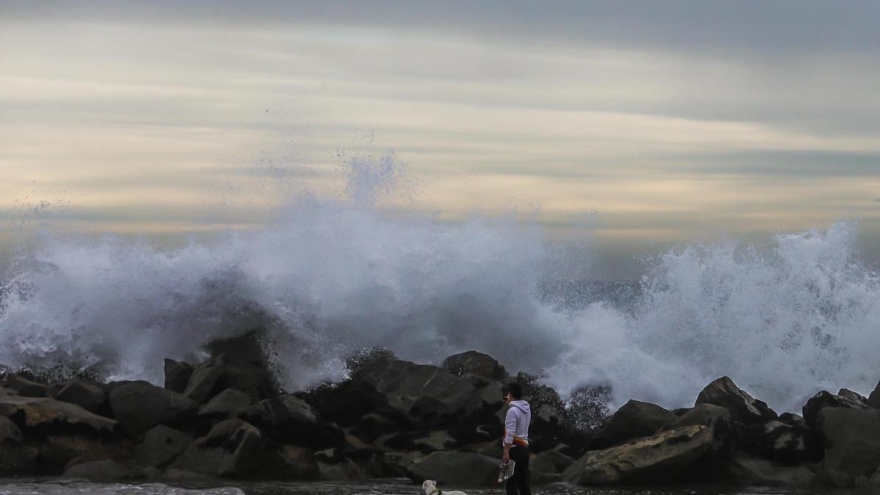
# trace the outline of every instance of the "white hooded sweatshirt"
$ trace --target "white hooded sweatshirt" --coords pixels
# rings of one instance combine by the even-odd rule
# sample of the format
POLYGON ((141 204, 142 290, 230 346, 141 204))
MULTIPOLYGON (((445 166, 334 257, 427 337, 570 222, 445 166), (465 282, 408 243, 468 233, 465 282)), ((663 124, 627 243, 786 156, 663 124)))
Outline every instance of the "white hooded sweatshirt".
POLYGON ((528 434, 531 417, 530 406, 528 402, 521 400, 514 400, 510 402, 505 421, 505 433, 503 441, 504 445, 512 444, 515 437, 524 441, 528 444, 528 434))

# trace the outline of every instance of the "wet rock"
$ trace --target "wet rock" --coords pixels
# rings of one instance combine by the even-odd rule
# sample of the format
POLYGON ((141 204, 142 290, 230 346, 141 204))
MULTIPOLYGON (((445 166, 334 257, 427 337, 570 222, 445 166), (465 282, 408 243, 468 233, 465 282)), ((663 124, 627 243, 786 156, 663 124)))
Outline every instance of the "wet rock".
POLYGON ((765 459, 756 458, 740 452, 733 455, 729 462, 728 480, 741 485, 772 486, 805 487, 810 485, 816 474, 816 470, 811 464, 789 465, 765 459))
POLYGON ((206 437, 202 437, 196 440, 171 464, 170 468, 218 477, 245 477, 258 471, 267 452, 267 448, 260 430, 254 426, 238 419, 229 419, 221 422, 214 426, 206 437))
POLYGON ((55 399, 64 402, 75 404, 93 413, 97 413, 105 402, 106 397, 103 389, 99 386, 74 379, 68 382, 55 394, 55 399))
POLYGON ((729 411, 723 407, 705 403, 699 404, 683 413, 681 416, 677 416, 674 420, 662 427, 661 430, 666 431, 686 426, 700 425, 712 427, 715 432, 717 437, 719 433, 728 434, 732 430, 730 425, 731 419, 729 411))
POLYGON ((459 487, 482 487, 491 486, 495 483, 498 472, 499 459, 473 453, 444 451, 432 453, 424 458, 406 467, 406 476, 416 483, 420 483, 427 479, 437 480, 438 484, 459 487))
POLYGON ((213 396, 220 380, 224 373, 225 369, 225 360, 223 356, 219 356, 210 359, 196 366, 187 384, 187 386, 183 394, 188 397, 201 404, 213 396))
POLYGON ((166 358, 164 361, 164 376, 165 374, 164 388, 179 393, 183 393, 186 389, 188 383, 193 373, 194 368, 191 364, 184 362, 180 362, 166 358))
POLYGON ((868 399, 862 395, 858 393, 851 390, 845 388, 841 388, 836 395, 851 400, 858 403, 861 403, 867 407, 869 407, 867 403, 868 399))
POLYGON ((46 386, 27 379, 18 374, 11 374, 6 378, 7 387, 15 391, 19 395, 25 397, 48 397, 46 386))
POLYGON ((116 427, 117 421, 94 414, 76 405, 47 398, 22 397, 12 395, 0 396, 0 415, 12 419, 26 436, 29 432, 39 435, 50 434, 81 434, 94 437, 101 436, 106 436, 112 433, 116 427))
POLYGON ((769 421, 763 425, 750 427, 751 431, 750 442, 751 450, 767 458, 776 460, 790 465, 794 463, 821 460, 824 452, 821 442, 813 429, 809 428, 801 416, 785 413, 777 420, 769 421))
POLYGON ((311 406, 297 397, 290 395, 282 395, 273 398, 264 400, 255 405, 243 410, 238 413, 239 417, 254 425, 271 437, 282 443, 288 443, 318 449, 340 446, 344 440, 344 435, 341 430, 323 422, 311 406))
POLYGON ((125 430, 132 434, 139 434, 159 424, 173 424, 189 417, 194 416, 198 408, 198 403, 192 399, 176 392, 155 386, 145 381, 130 381, 111 384, 108 400, 114 416, 125 430))
POLYGON ((84 478, 95 480, 119 480, 133 477, 135 473, 121 464, 113 460, 106 459, 102 460, 81 463, 73 465, 64 471, 64 475, 68 477, 84 478))
POLYGON ((677 416, 670 411, 657 405, 634 400, 630 400, 611 416, 605 426, 597 432, 590 443, 590 450, 597 450, 620 444, 632 439, 651 436, 666 424, 676 420, 677 416))
POLYGON ((215 396, 205 404, 199 408, 198 416, 227 416, 238 411, 245 409, 253 404, 251 396, 244 392, 232 388, 228 388, 215 396))
POLYGON ((262 471, 262 476, 274 479, 311 480, 316 480, 321 479, 321 471, 311 449, 290 445, 284 445, 278 450, 271 453, 267 459, 266 466, 262 471))
POLYGON ((489 380, 502 381, 507 380, 509 376, 505 368, 489 355, 475 351, 468 351, 463 353, 453 355, 446 358, 442 364, 442 368, 450 374, 461 377, 479 377, 489 380))
POLYGON ((837 408, 828 407, 821 410, 817 420, 822 441, 825 448, 824 465, 827 470, 844 473, 854 476, 872 476, 880 463, 880 410, 837 408))
POLYGON ((867 409, 867 405, 861 401, 838 395, 832 394, 826 391, 820 391, 808 400, 802 409, 804 419, 809 427, 814 429, 818 428, 818 420, 819 414, 823 409, 828 408, 867 409))
POLYGON ((714 455, 718 448, 711 428, 706 426, 686 426, 673 430, 665 431, 651 437, 643 438, 615 447, 602 450, 589 452, 579 459, 563 473, 563 479, 568 482, 586 486, 595 485, 616 485, 621 484, 636 485, 669 483, 688 479, 693 468, 714 455))
POLYGON ((765 402, 756 399, 741 389, 728 377, 724 376, 713 381, 701 391, 696 401, 696 405, 703 404, 711 404, 726 408, 730 413, 732 420, 746 424, 763 424, 778 417, 777 413, 770 409, 765 402))
POLYGON ((22 443, 23 437, 19 428, 11 420, 4 416, 0 416, 0 444, 11 445, 17 445, 22 443))
POLYGON ((530 470, 535 470, 550 474, 563 472, 573 464, 575 460, 559 452, 552 450, 539 453, 530 461, 530 470))
POLYGON ((163 468, 184 452, 193 441, 193 437, 186 433, 159 424, 145 433, 143 443, 137 446, 135 450, 135 459, 140 466, 152 466, 163 468))

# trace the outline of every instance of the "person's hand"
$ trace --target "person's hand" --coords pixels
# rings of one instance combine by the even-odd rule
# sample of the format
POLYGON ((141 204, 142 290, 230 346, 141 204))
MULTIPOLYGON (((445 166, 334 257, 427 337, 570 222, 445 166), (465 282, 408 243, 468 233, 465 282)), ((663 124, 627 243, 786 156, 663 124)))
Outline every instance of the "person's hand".
POLYGON ((504 464, 508 464, 510 459, 509 458, 509 453, 508 451, 504 451, 502 455, 502 463, 504 464))

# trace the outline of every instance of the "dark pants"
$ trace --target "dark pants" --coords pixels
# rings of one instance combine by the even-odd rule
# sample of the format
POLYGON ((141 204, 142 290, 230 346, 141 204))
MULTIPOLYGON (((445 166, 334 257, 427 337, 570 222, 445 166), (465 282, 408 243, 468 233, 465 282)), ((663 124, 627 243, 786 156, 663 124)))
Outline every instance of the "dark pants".
POLYGON ((514 445, 509 452, 510 459, 516 463, 514 469, 514 475, 506 481, 505 487, 507 495, 531 495, 529 472, 529 451, 527 446, 514 445))

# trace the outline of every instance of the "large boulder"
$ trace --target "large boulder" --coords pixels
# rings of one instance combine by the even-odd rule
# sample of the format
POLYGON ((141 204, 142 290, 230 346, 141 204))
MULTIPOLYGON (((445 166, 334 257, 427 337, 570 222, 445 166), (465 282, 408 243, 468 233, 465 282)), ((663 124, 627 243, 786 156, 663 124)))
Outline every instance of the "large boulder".
POLYGON ((802 409, 804 419, 809 427, 816 429, 818 426, 818 420, 819 414, 824 408, 868 409, 868 405, 859 400, 850 397, 832 394, 826 391, 820 391, 808 400, 802 409))
POLYGON ((193 441, 193 437, 186 433, 168 427, 164 425, 159 425, 146 432, 143 443, 137 446, 135 450, 135 458, 138 464, 145 466, 152 466, 163 468, 184 452, 193 441))
POLYGON ((127 467, 111 459, 98 460, 74 464, 64 470, 64 475, 68 477, 83 478, 94 480, 119 480, 133 477, 134 473, 127 467))
POLYGON ((268 338, 264 329, 257 329, 238 336, 214 341, 206 346, 213 357, 223 356, 225 364, 220 383, 224 388, 231 388, 245 392, 256 402, 275 396, 281 391, 273 372, 274 368, 265 344, 268 338))
POLYGON ((726 408, 730 412, 731 418, 735 421, 746 424, 763 424, 778 417, 777 413, 770 409, 765 402, 756 399, 741 389, 726 375, 713 381, 700 392, 696 401, 696 405, 703 404, 711 404, 726 408))
POLYGON ((14 391, 19 395, 25 397, 48 397, 47 388, 44 384, 37 383, 18 374, 11 374, 6 379, 6 386, 14 391))
POLYGON ((707 426, 687 426, 672 430, 662 432, 650 437, 638 439, 622 445, 603 450, 589 452, 574 463, 563 474, 563 479, 568 482, 586 486, 595 485, 633 485, 656 484, 685 481, 697 471, 696 467, 712 460, 718 448, 712 428, 707 426))
POLYGON ((224 356, 220 355, 209 359, 195 367, 183 394, 201 404, 205 402, 221 389, 219 382, 224 373, 226 364, 224 356))
POLYGON ((184 362, 180 362, 166 358, 164 361, 164 388, 179 393, 183 393, 186 389, 188 383, 193 373, 194 368, 191 364, 184 362))
POLYGON ((825 448, 824 466, 828 471, 845 473, 853 477, 873 475, 880 463, 880 410, 868 409, 825 408, 820 411, 817 420, 821 437, 825 448))
POLYGON ((616 411, 609 419, 603 428, 596 433, 590 443, 590 450, 598 450, 622 443, 635 438, 647 437, 652 435, 665 425, 677 419, 674 413, 660 406, 650 403, 633 400, 630 400, 616 411))
POLYGON ((739 485, 752 486, 780 486, 806 488, 812 481, 816 473, 816 468, 811 464, 799 464, 795 465, 785 464, 766 459, 757 458, 738 451, 730 458, 727 480, 739 485))
POLYGON ((473 453, 445 451, 437 451, 406 467, 406 475, 413 481, 419 484, 428 479, 435 480, 438 484, 459 487, 480 487, 491 486, 495 483, 499 468, 499 459, 473 453))
POLYGON ((731 419, 729 411, 725 408, 719 406, 703 403, 689 409, 661 428, 664 431, 671 430, 685 426, 701 425, 712 427, 715 431, 717 437, 719 433, 727 435, 730 431, 730 425, 731 419))
POLYGON ((243 477, 252 476, 261 466, 268 451, 261 432, 255 426, 238 419, 229 419, 221 422, 214 426, 207 435, 196 440, 171 464, 170 469, 188 471, 218 477, 243 477))
POLYGON ((104 391, 100 386, 74 379, 66 383, 55 396, 56 400, 75 404, 93 413, 97 413, 105 402, 106 398, 104 391))
POLYGON ((530 460, 530 470, 534 470, 550 474, 561 473, 574 464, 575 460, 559 452, 553 450, 549 450, 540 453, 530 460))
POLYGON ((117 421, 94 414, 77 405, 48 398, 23 397, 12 395, 0 396, 0 415, 12 419, 25 433, 32 432, 39 435, 52 434, 78 434, 92 437, 107 436, 112 434, 117 425, 117 421))
POLYGON ((820 460, 823 455, 823 448, 821 442, 813 429, 807 426, 806 421, 799 416, 789 413, 784 413, 779 419, 769 421, 763 425, 754 425, 747 428, 748 433, 743 443, 754 453, 760 454, 764 457, 788 464, 820 460))
POLYGON ((173 424, 184 419, 195 415, 199 405, 196 401, 182 394, 155 386, 145 381, 131 381, 129 382, 117 382, 110 385, 110 391, 108 395, 108 401, 115 417, 123 428, 131 434, 139 434, 158 424, 173 424))
POLYGON ((244 409, 252 405, 252 397, 245 392, 231 388, 227 388, 215 396, 205 404, 199 408, 198 414, 200 417, 205 416, 228 416, 236 412, 244 409))
POLYGON ((442 368, 446 371, 456 376, 463 377, 479 377, 488 380, 492 380, 501 381, 506 380, 509 376, 505 368, 489 355, 475 351, 468 351, 463 353, 453 355, 446 358, 442 364, 442 368))
POLYGON ((344 433, 337 428, 324 422, 312 407, 302 400, 292 395, 281 395, 276 397, 262 401, 237 413, 239 417, 256 426, 268 436, 277 440, 282 443, 288 443, 316 449, 328 448, 341 445, 344 440, 344 433))

